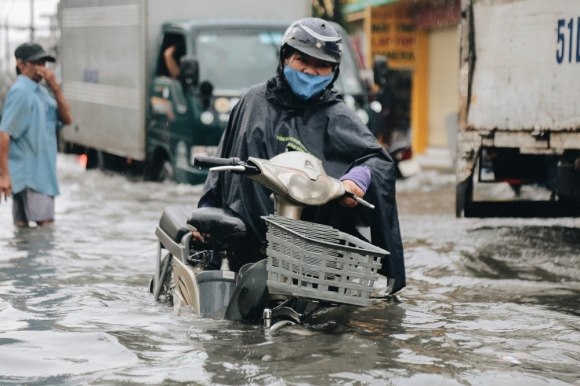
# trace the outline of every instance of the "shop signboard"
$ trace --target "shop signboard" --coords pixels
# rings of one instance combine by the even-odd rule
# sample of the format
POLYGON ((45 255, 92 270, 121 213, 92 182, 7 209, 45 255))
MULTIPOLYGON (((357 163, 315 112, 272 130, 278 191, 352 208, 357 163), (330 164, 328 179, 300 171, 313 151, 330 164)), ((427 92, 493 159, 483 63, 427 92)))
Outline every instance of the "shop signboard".
POLYGON ((417 30, 414 21, 405 5, 399 4, 389 4, 377 7, 370 8, 370 25, 371 29, 370 40, 370 45, 371 57, 378 55, 382 55, 387 57, 389 63, 389 67, 395 69, 414 69, 416 65, 417 30))

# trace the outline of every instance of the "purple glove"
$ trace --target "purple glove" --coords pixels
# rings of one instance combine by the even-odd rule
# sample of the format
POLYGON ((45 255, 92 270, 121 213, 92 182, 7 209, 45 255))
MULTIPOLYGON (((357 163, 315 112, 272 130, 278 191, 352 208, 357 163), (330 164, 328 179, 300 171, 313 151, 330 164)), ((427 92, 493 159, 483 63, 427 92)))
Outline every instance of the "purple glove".
POLYGON ((371 182, 371 172, 368 167, 363 165, 364 166, 356 166, 349 170, 346 174, 339 178, 340 181, 349 180, 353 181, 365 194, 371 182))

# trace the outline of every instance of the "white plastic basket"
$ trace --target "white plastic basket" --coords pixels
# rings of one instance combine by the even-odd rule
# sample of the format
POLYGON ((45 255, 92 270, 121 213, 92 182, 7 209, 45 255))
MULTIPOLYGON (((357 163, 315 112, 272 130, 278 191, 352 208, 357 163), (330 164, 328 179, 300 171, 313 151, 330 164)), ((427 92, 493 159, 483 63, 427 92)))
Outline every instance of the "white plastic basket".
POLYGON ((381 266, 381 262, 388 252, 371 244, 329 226, 272 215, 261 217, 267 222, 267 261, 268 279, 267 283, 270 293, 288 295, 337 303, 364 306, 370 305, 370 295, 374 283, 378 278, 378 270, 381 266))

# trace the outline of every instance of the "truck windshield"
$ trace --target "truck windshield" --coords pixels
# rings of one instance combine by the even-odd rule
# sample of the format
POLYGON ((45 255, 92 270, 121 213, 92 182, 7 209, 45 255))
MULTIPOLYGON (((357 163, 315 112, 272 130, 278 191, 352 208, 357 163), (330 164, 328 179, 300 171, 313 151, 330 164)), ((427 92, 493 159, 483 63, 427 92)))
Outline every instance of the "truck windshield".
MULTIPOLYGON (((267 31, 246 29, 235 30, 210 30, 200 32, 196 38, 197 57, 200 64, 200 80, 211 82, 216 93, 238 94, 251 86, 265 81, 274 76, 278 63, 278 55, 279 49, 285 29, 267 31)), ((358 74, 358 69, 350 52, 345 52, 341 66, 340 76, 334 86, 343 94, 361 94, 363 90, 358 74)))

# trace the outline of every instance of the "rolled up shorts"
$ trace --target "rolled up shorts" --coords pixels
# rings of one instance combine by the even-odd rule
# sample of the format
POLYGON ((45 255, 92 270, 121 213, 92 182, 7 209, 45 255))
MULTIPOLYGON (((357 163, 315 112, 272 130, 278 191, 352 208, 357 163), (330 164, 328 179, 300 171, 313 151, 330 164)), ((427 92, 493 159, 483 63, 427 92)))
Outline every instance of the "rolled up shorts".
POLYGON ((13 219, 15 223, 19 222, 26 223, 30 221, 38 222, 54 220, 54 197, 45 195, 28 188, 13 195, 13 219))

